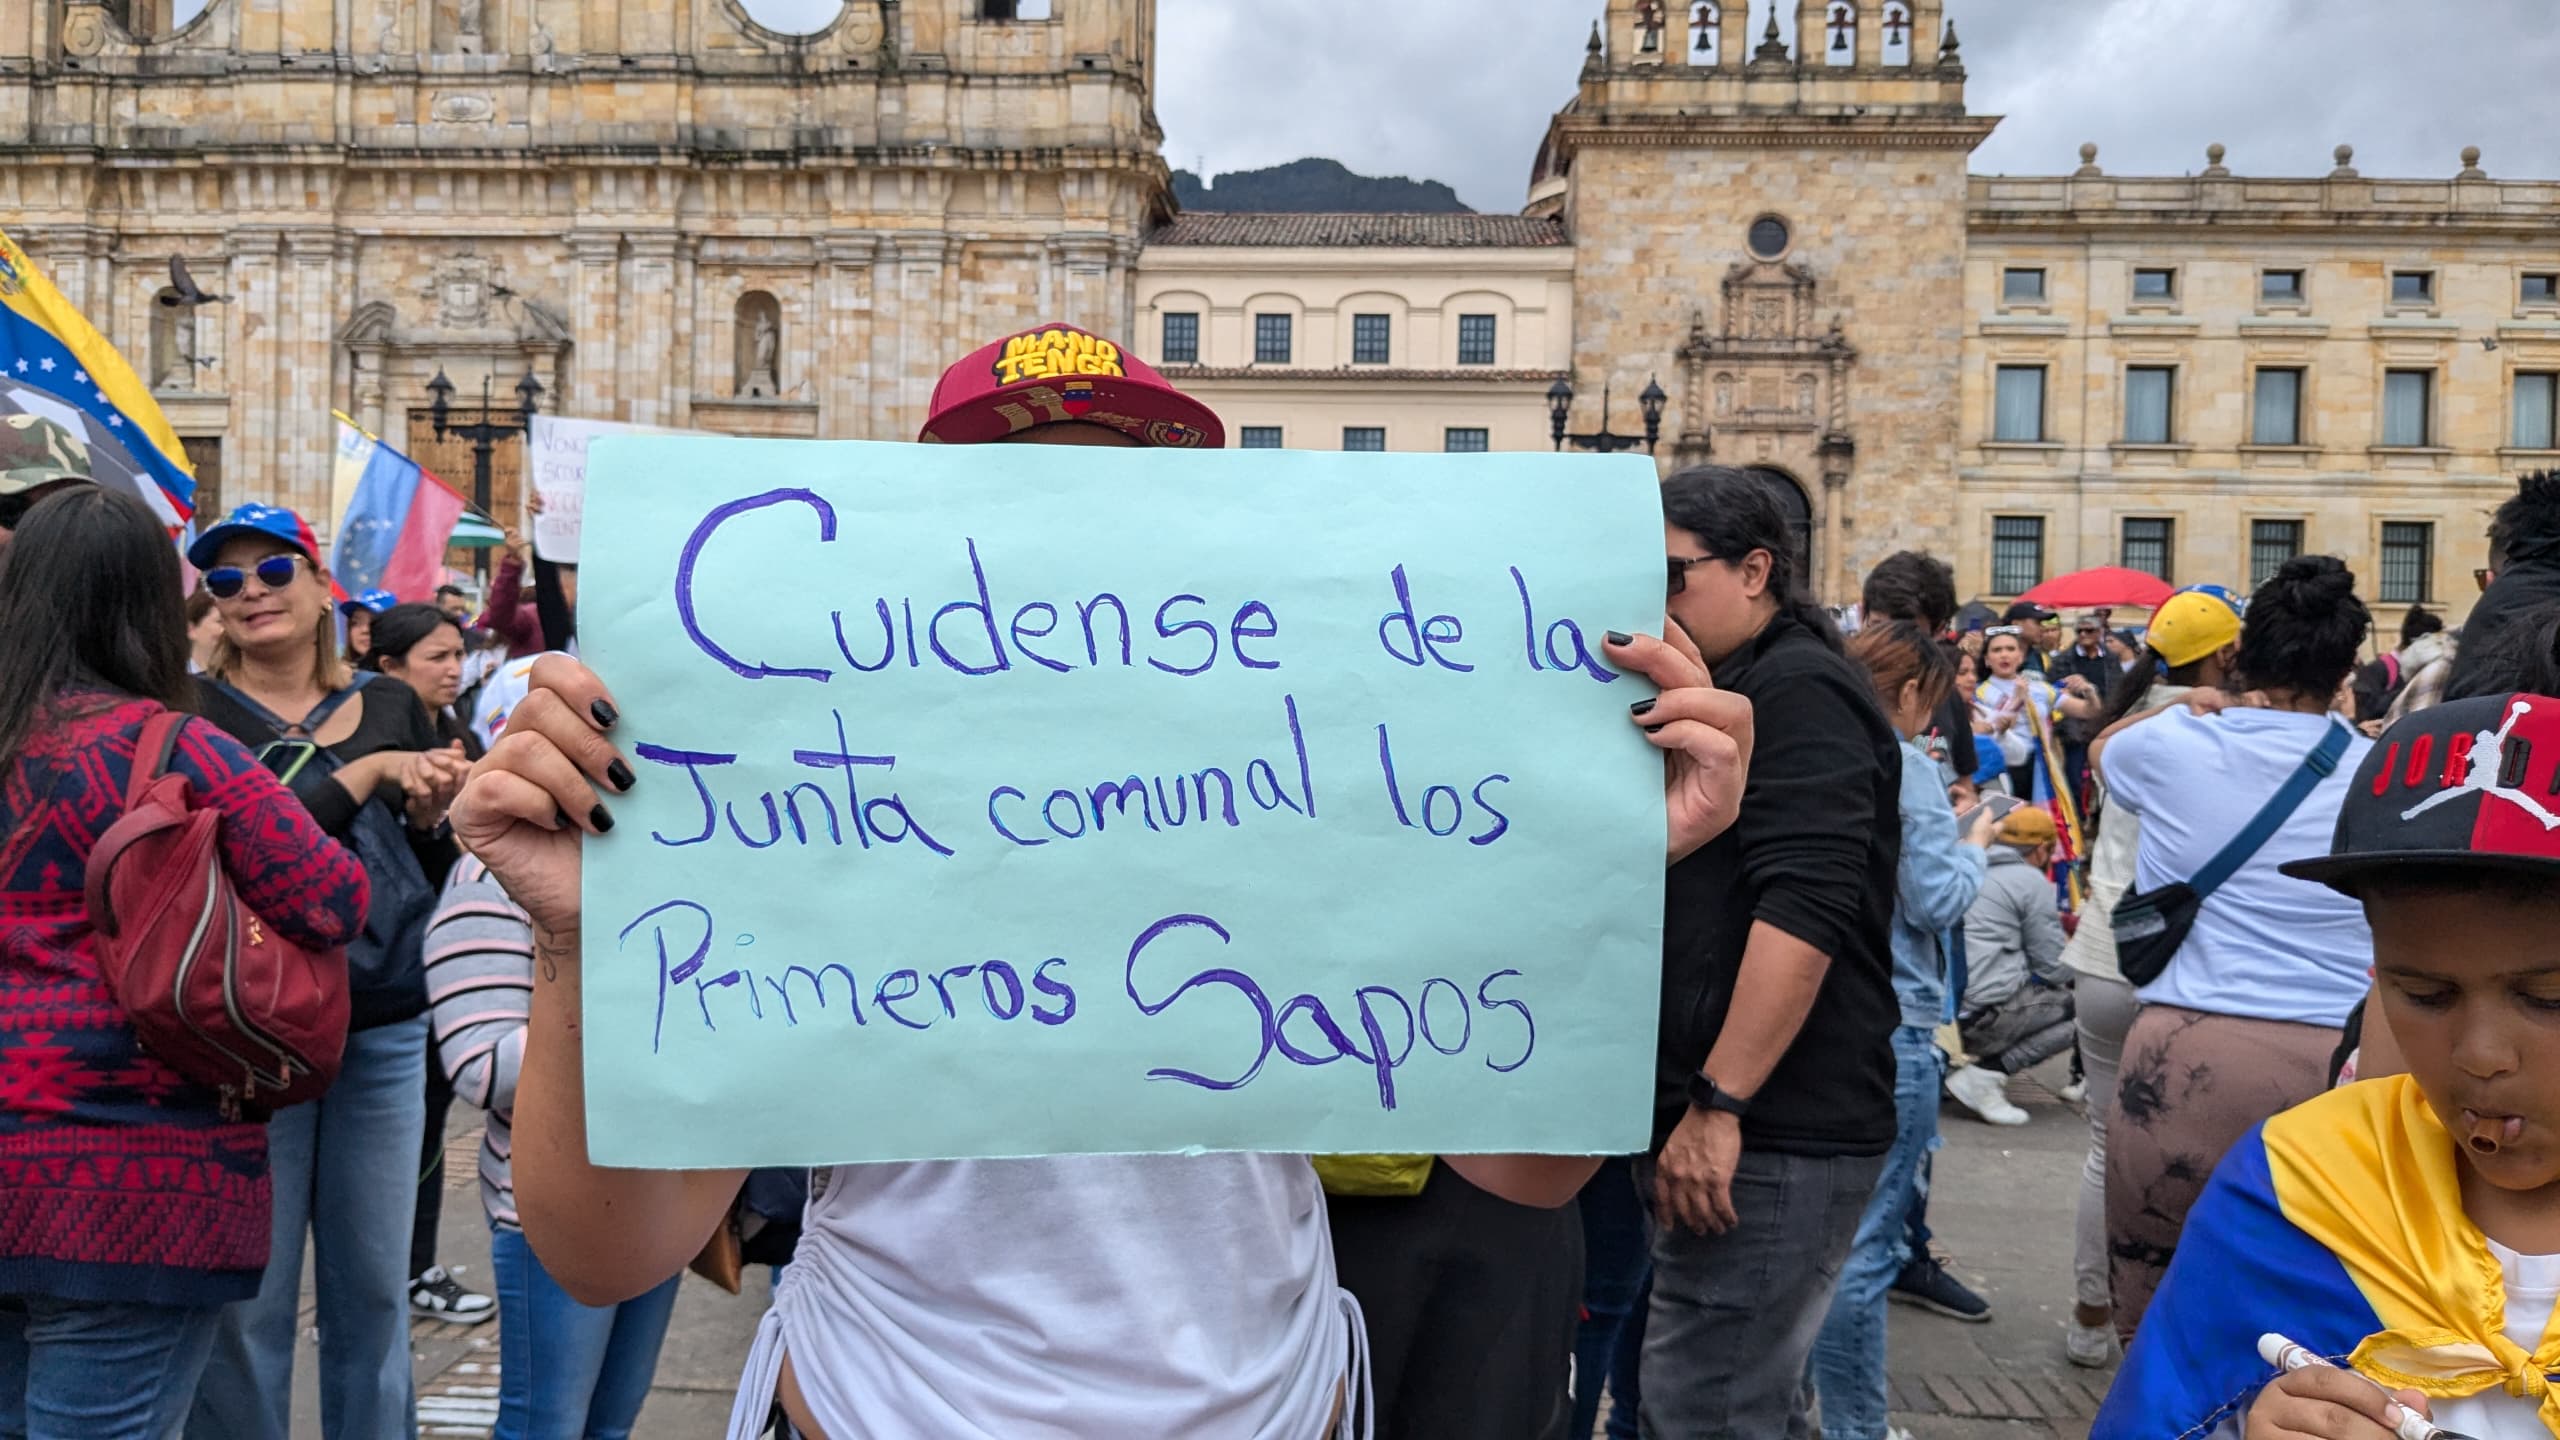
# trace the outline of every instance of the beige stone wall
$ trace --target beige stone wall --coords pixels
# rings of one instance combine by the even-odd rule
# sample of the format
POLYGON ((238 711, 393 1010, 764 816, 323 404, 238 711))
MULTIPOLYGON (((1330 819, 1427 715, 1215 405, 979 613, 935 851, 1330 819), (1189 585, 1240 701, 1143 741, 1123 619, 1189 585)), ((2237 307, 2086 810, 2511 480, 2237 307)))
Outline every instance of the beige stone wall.
POLYGON ((1382 427, 1390 451, 1441 451, 1451 428, 1484 429, 1493 451, 1548 448, 1545 390, 1566 367, 1573 327, 1573 253, 1565 247, 1509 248, 1230 246, 1154 245, 1143 252, 1137 274, 1135 351, 1158 363, 1166 313, 1196 315, 1200 328, 1199 364, 1169 367, 1170 378, 1210 400, 1228 424, 1231 446, 1247 426, 1279 428, 1288 448, 1339 449, 1344 427, 1382 427), (1254 315, 1291 315, 1294 353, 1287 366, 1254 365, 1254 315), (1497 348, 1490 366, 1458 365, 1458 316, 1492 314, 1497 348), (1353 363, 1353 315, 1382 314, 1389 318, 1390 350, 1385 364, 1353 363))
POLYGON ((2517 449, 2512 409, 2517 373, 2560 373, 2560 301, 2526 300, 2525 276, 2560 272, 2547 238, 2560 215, 2560 185, 2469 177, 2446 181, 2242 179, 2225 174, 2185 179, 1975 179, 1966 284, 1958 564, 1962 588, 1993 594, 1990 539, 1996 516, 2037 516, 2046 522, 2047 573, 2118 562, 2127 517, 2175 521, 2174 581, 2250 585, 2253 522, 2299 522, 2306 552, 2341 556, 2388 619, 2412 597, 2460 616, 2477 596, 2471 571, 2485 562, 2484 525, 2520 470, 2560 464, 2560 452, 2517 449), (1995 370, 2004 363, 2048 367, 2043 442, 2004 445, 1995 439, 1995 370), (2173 416, 2167 445, 2126 443, 2126 371, 2133 365, 2173 369, 2173 416), (2259 371, 2271 367, 2302 370, 2299 444, 2256 444, 2252 416, 2259 371), (2388 370, 2425 371, 2433 393, 2424 445, 2385 445, 2382 398, 2388 370), (2383 590, 2384 525, 2433 525, 2425 593, 2383 590), (2004 300, 2004 271, 2042 270, 2043 303, 2004 300), (2261 277, 2269 269, 2304 273, 2300 303, 2264 299, 2261 277), (2133 295, 2136 269, 2171 270, 2173 297, 2133 295), (2394 273, 2426 275, 2431 299, 2395 302, 2394 273))
POLYGON ((0 5, 0 49, 35 75, 0 82, 0 218, 148 378, 158 374, 177 429, 222 443, 225 500, 281 500, 325 518, 333 407, 397 438, 441 369, 475 408, 484 378, 504 408, 528 371, 555 412, 763 434, 906 438, 916 431, 940 368, 967 349, 1050 317, 1125 333, 1139 241, 1166 208, 1166 174, 1149 105, 1153 0, 1086 0, 1043 22, 981 23, 972 0, 907 0, 893 36, 859 3, 823 34, 797 39, 763 31, 731 0, 628 6, 592 0, 217 0, 172 36, 138 40, 83 0, 0 5), (175 253, 226 302, 199 315, 193 362, 170 369, 152 358, 151 302, 175 253), (778 394, 743 397, 741 299, 770 295, 782 319, 778 394))

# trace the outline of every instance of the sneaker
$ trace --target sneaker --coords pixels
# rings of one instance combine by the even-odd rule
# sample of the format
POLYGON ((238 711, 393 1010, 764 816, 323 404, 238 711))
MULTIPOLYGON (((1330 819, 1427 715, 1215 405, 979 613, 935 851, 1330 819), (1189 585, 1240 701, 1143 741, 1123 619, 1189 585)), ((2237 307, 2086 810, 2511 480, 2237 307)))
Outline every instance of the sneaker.
POLYGON ((1993 1318, 1991 1304, 1950 1275, 1935 1255, 1922 1253, 1908 1260, 1887 1291, 1889 1300, 1919 1308, 1966 1323, 1987 1323, 1993 1318))
POLYGON ((490 1296, 466 1289, 440 1265, 429 1269, 414 1279, 409 1291, 409 1305, 416 1314, 453 1323, 478 1324, 493 1318, 496 1313, 496 1303, 490 1296))
POLYGON ((2087 1086, 2084 1078, 2075 1077, 2056 1091, 2057 1097, 2065 1103, 2076 1105, 2083 1103, 2087 1096, 2087 1086))
POLYGON ((1945 1079, 1945 1091, 1985 1123, 2001 1126, 2019 1126, 2029 1123, 2029 1116, 2008 1100, 2006 1093, 2006 1076, 1975 1066, 1967 1066, 1951 1072, 1945 1079))
POLYGON ((2111 1326, 2086 1327, 2073 1322, 2066 1332, 2066 1358, 2075 1366, 2092 1369, 2104 1369, 2122 1357, 2120 1343, 2111 1326))

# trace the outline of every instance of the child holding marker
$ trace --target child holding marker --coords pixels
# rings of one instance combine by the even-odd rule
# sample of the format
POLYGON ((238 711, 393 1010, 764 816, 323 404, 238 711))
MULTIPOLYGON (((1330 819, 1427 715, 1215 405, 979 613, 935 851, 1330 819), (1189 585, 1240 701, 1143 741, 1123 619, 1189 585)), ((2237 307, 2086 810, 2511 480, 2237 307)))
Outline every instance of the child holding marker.
POLYGON ((2362 900, 2373 931, 2378 997, 2409 1073, 2347 1086, 2272 1118, 2228 1154, 2186 1224, 2178 1255, 2092 1432, 2093 1438, 2243 1436, 2248 1440, 2408 1440, 2433 1434, 2495 1440, 2560 1433, 2560 1328, 2552 1323, 2560 1292, 2560 950, 2560 698, 2508 694, 2450 703, 2403 718, 2366 757, 2340 817, 2332 854, 2283 867, 2362 900))

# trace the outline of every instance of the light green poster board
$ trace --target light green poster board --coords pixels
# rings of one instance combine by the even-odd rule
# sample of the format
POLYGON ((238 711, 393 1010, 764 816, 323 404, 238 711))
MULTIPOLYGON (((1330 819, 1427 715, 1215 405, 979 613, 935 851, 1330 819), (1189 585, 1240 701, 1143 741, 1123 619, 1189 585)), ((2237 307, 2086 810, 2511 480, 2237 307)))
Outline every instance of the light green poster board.
POLYGON ((1151 451, 603 437, 592 445, 581 601, 582 653, 616 694, 639 783, 585 850, 585 1048, 593 1157, 604 1165, 693 1167, 1161 1151, 1625 1153, 1649 1132, 1663 899, 1662 763, 1626 715, 1652 688, 1598 658, 1605 631, 1658 631, 1664 599, 1659 499, 1650 464, 1634 458, 1151 451))

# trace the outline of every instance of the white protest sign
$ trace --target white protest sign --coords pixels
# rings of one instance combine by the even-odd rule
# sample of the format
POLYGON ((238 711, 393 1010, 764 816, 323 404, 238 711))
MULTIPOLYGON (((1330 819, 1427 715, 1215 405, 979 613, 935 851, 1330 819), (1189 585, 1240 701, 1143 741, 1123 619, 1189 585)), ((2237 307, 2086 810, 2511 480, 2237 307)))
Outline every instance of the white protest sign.
POLYGON ((527 474, 534 491, 542 500, 542 512, 532 517, 533 548, 538 558, 560 564, 578 565, 583 516, 588 445, 595 438, 606 435, 699 433, 618 422, 537 415, 532 418, 526 437, 527 474))

